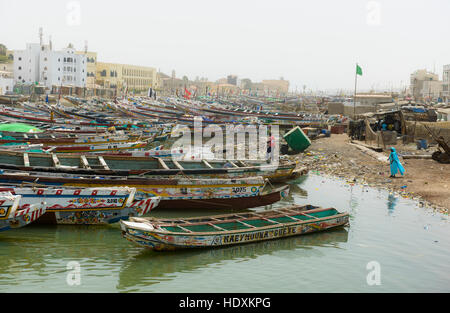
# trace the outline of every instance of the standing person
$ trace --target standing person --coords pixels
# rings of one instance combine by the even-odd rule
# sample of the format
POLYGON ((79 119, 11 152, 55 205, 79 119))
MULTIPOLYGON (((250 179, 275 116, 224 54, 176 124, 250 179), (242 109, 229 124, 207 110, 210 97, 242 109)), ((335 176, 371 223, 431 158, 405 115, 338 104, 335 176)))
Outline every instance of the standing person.
POLYGON ((388 159, 390 162, 390 166, 391 176, 389 177, 395 177, 398 171, 403 176, 405 171, 404 167, 402 165, 399 160, 398 156, 394 147, 391 147, 391 152, 388 159))
POLYGON ((275 146, 275 136, 274 138, 273 134, 267 142, 267 159, 271 159, 273 158, 273 154, 275 146))

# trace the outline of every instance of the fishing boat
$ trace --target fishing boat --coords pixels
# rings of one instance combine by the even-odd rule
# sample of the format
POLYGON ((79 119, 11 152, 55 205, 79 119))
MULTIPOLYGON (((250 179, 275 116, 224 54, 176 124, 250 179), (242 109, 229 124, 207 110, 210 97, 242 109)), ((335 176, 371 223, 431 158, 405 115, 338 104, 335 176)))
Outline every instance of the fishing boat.
MULTIPOLYGON (((275 166, 259 160, 215 160, 195 159, 185 161, 170 157, 132 156, 137 155, 129 152, 125 155, 105 154, 97 155, 59 154, 0 150, 0 168, 15 170, 52 172, 77 174, 126 176, 133 175, 167 177, 182 174, 190 177, 229 178, 236 178, 254 176, 262 176, 269 179, 273 182, 280 182, 300 177, 308 172, 306 167, 293 161, 281 160, 279 164, 275 166)), ((147 154, 143 152, 139 155, 147 154)))
POLYGON ((17 209, 21 211, 29 209, 35 203, 45 203, 44 210, 45 214, 35 223, 44 224, 93 224, 97 225, 102 224, 111 224, 123 219, 127 219, 132 216, 141 216, 148 213, 159 204, 160 197, 149 197, 135 200, 136 188, 119 187, 115 188, 60 188, 36 187, 0 186, 0 193, 9 193, 20 197, 19 205, 17 209))
POLYGON ((9 192, 0 192, 0 232, 12 229, 17 228, 23 227, 37 220, 44 214, 46 210, 45 205, 46 207, 46 202, 39 202, 33 203, 27 207, 22 209, 19 208, 20 202, 22 199, 22 195, 14 195, 9 192))
POLYGON ((50 173, 22 171, 0 170, 0 182, 5 184, 38 183, 42 185, 65 187, 71 186, 78 187, 116 187, 125 186, 137 188, 137 197, 149 197, 158 196, 162 198, 157 209, 182 209, 186 210, 195 209, 242 209, 269 205, 281 200, 288 195, 289 187, 285 186, 273 189, 261 176, 235 179, 198 179, 181 176, 168 178, 152 178, 136 176, 124 176, 74 175, 59 173, 50 173))
POLYGON ((269 240, 321 231, 349 224, 349 213, 339 213, 335 208, 321 208, 307 205, 305 206, 296 206, 259 212, 225 214, 221 215, 176 219, 131 218, 127 221, 121 221, 120 225, 123 237, 141 246, 158 251, 192 248, 207 248, 218 247, 269 240))

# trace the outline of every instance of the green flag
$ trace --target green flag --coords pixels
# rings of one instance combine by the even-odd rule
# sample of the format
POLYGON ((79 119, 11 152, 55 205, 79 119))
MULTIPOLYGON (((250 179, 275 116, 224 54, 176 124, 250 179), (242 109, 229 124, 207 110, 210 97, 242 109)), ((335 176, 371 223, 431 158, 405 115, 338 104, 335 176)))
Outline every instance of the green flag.
POLYGON ((362 69, 361 68, 357 63, 356 68, 356 74, 362 76, 362 69))

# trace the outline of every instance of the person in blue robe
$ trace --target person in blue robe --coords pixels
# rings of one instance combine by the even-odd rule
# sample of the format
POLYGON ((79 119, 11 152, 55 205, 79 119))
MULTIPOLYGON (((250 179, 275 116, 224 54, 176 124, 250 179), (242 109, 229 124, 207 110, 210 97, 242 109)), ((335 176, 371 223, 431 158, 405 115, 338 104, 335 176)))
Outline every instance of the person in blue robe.
POLYGON ((395 177, 395 176, 398 172, 402 175, 404 175, 405 171, 404 167, 402 165, 399 160, 398 156, 394 147, 391 147, 391 152, 389 156, 390 166, 391 176, 389 177, 395 177))

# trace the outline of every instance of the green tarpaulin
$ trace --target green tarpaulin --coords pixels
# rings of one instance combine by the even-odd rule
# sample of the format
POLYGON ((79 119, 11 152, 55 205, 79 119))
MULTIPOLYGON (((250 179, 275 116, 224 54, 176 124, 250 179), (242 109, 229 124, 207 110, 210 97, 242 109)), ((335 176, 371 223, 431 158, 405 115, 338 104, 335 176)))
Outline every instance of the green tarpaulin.
POLYGON ((39 133, 43 132, 43 131, 33 126, 21 123, 12 123, 8 124, 0 124, 0 131, 16 132, 27 133, 39 133))

